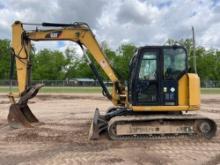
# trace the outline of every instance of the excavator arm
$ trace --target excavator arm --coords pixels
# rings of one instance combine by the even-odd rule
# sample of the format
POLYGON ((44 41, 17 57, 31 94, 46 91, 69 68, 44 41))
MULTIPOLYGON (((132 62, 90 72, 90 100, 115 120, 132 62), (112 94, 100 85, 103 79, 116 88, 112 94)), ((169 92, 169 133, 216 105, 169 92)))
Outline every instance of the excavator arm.
MULTIPOLYGON (((124 88, 115 73, 103 52, 102 51, 94 35, 87 24, 83 23, 65 24, 42 23, 41 26, 58 27, 62 28, 56 28, 47 30, 43 30, 25 31, 22 23, 17 21, 12 26, 12 46, 16 59, 16 65, 19 95, 25 91, 29 86, 28 82, 30 78, 29 70, 31 63, 30 59, 31 45, 31 41, 50 41, 67 40, 72 41, 78 43, 81 47, 85 46, 90 52, 96 61, 101 67, 112 82, 113 84, 113 90, 111 96, 112 101, 116 106, 120 101, 120 94, 124 94, 124 88)), ((91 66, 92 61, 88 58, 88 62, 91 66)))
MULTIPOLYGON (((22 123, 21 121, 15 122, 17 120, 15 113, 21 112, 20 115, 27 113, 25 116, 29 122, 37 121, 35 116, 31 112, 27 104, 29 99, 35 97, 40 88, 44 85, 38 84, 32 87, 30 83, 31 75, 31 62, 30 55, 32 47, 31 46, 31 41, 60 41, 58 40, 72 41, 79 44, 83 50, 84 54, 87 58, 87 62, 90 67, 98 80, 103 90, 104 95, 113 102, 113 104, 117 106, 121 105, 125 105, 126 98, 124 84, 120 82, 114 71, 103 52, 88 25, 85 23, 62 24, 50 23, 35 24, 43 27, 47 27, 46 29, 42 29, 30 30, 28 31, 24 29, 23 25, 33 25, 16 21, 12 26, 12 51, 15 58, 16 63, 16 67, 18 88, 18 94, 12 94, 11 92, 9 96, 12 104, 10 110, 8 118, 9 122, 14 123, 14 127, 19 127, 17 123, 22 123), (94 64, 84 49, 85 46, 88 49, 92 55, 92 56, 104 71, 113 84, 112 92, 110 93, 103 82, 94 64), (16 101, 15 97, 18 97, 18 101, 16 101), (31 116, 29 120, 27 116, 31 116)), ((22 119, 18 119, 23 121, 23 116, 22 119)))

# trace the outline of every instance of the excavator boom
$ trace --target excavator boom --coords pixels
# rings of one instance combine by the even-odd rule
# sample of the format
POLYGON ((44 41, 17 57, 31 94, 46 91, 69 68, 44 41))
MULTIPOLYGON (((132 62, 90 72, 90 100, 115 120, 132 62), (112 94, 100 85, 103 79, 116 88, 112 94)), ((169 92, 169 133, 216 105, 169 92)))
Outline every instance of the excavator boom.
POLYGON ((32 87, 30 83, 31 77, 31 61, 30 57, 31 47, 31 41, 60 41, 58 40, 72 41, 79 44, 79 45, 83 50, 84 54, 87 58, 87 63, 91 68, 103 89, 103 92, 106 97, 113 102, 114 105, 125 105, 125 92, 124 85, 119 80, 110 64, 107 60, 98 43, 94 35, 87 24, 85 23, 62 24, 52 23, 47 23, 37 24, 43 27, 50 27, 50 29, 39 29, 26 31, 23 26, 26 25, 33 26, 33 24, 22 23, 17 20, 12 26, 12 56, 15 58, 18 84, 18 94, 9 93, 9 97, 11 102, 10 112, 9 110, 8 120, 12 127, 17 128, 22 126, 31 127, 31 123, 38 122, 37 118, 33 114, 28 106, 28 100, 36 96, 41 87, 43 87, 43 84, 38 84, 32 87), (89 57, 84 49, 85 46, 88 49, 96 61, 101 67, 112 82, 113 84, 113 88, 112 93, 109 92, 102 80, 95 66, 89 57), (15 97, 18 97, 18 101, 16 101, 15 97))

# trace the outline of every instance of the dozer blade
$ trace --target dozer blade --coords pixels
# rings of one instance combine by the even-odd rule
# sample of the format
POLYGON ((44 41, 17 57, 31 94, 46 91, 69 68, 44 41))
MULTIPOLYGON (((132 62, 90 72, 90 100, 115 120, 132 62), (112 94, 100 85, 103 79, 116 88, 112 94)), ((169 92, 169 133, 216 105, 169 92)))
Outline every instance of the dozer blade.
POLYGON ((36 96, 39 90, 43 85, 42 84, 38 84, 26 90, 22 95, 18 103, 15 103, 11 104, 9 111, 8 118, 8 122, 11 128, 20 128, 25 127, 29 128, 33 127, 32 123, 38 123, 39 121, 31 111, 28 105, 27 104, 28 100, 36 96))
POLYGON ((89 140, 95 140, 99 139, 100 135, 100 133, 104 131, 105 130, 107 130, 107 122, 104 118, 104 117, 100 115, 99 109, 96 109, 95 112, 92 123, 91 124, 89 134, 89 140))

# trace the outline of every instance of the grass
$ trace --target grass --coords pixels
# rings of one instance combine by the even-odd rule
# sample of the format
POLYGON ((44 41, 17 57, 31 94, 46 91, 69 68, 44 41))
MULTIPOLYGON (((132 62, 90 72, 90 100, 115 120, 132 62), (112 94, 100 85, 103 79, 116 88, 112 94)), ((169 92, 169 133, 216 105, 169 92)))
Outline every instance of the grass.
MULTIPOLYGON (((43 87, 40 91, 40 93, 101 93, 101 87, 43 87)), ((220 94, 220 88, 202 88, 201 91, 202 94, 220 94)), ((9 87, 3 86, 1 87, 0 88, 0 93, 8 93, 9 91, 9 87)), ((18 89, 14 87, 12 90, 14 92, 18 89)))
POLYGON ((202 88, 201 91, 202 94, 220 94, 220 88, 202 88))
MULTIPOLYGON (((44 88, 40 89, 40 93, 101 93, 101 87, 42 87, 44 88)), ((9 91, 9 87, 0 87, 0 93, 8 93, 9 91)), ((17 88, 14 87, 13 89, 12 87, 12 91, 15 92, 17 91, 17 88)))
POLYGON ((45 93, 100 93, 102 91, 101 88, 102 87, 43 87, 40 91, 40 92, 45 93))

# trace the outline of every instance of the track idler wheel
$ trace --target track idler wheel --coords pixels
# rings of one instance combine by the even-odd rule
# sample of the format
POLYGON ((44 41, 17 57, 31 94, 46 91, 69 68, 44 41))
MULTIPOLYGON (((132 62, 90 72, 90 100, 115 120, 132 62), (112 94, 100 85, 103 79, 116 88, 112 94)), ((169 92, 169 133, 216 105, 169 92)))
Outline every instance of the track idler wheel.
POLYGON ((210 139, 215 136, 217 129, 216 123, 212 120, 208 119, 203 119, 205 120, 199 120, 197 123, 197 128, 199 132, 204 138, 209 139, 210 139))
POLYGON ((100 136, 100 135, 103 131, 107 130, 108 123, 107 122, 104 117, 105 116, 101 116, 98 108, 97 110, 96 108, 92 123, 91 124, 90 130, 89 133, 89 140, 98 140, 100 136))

